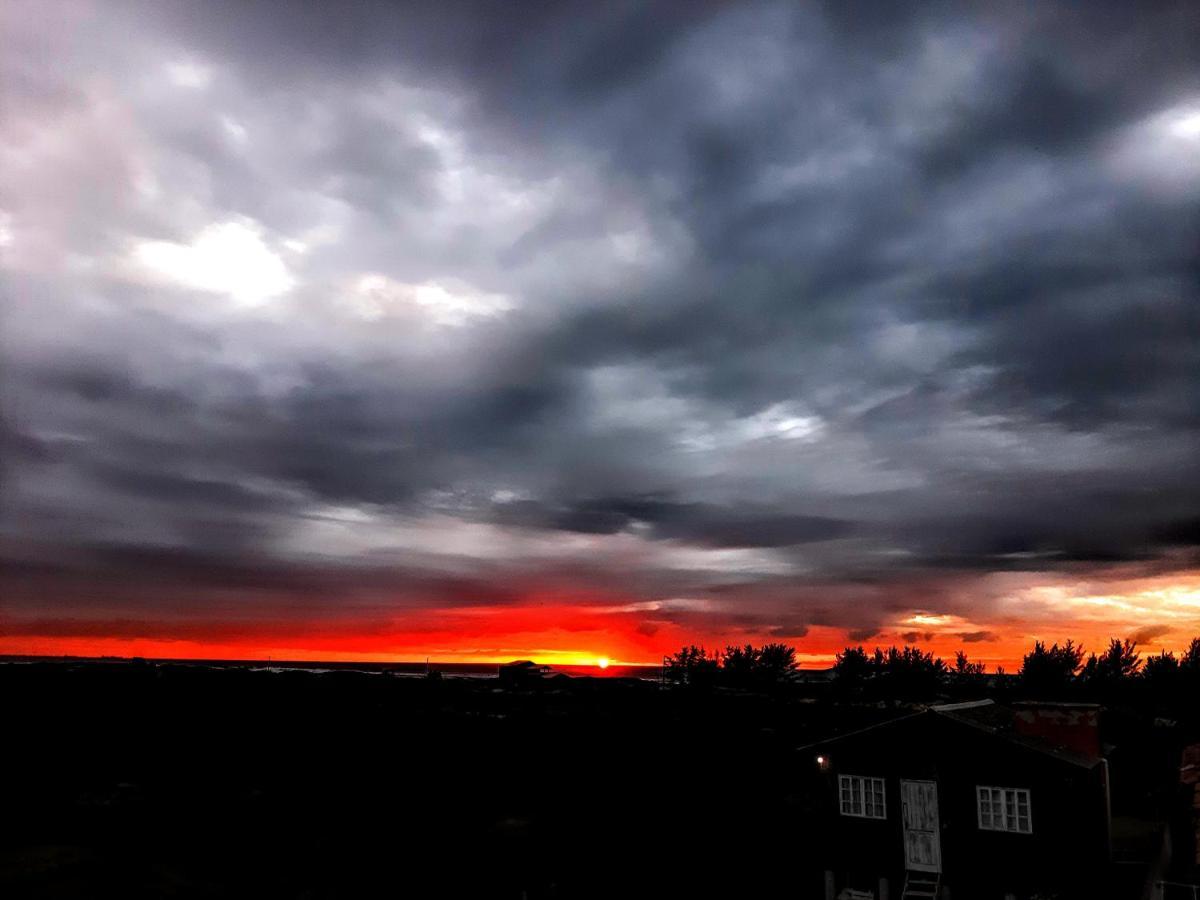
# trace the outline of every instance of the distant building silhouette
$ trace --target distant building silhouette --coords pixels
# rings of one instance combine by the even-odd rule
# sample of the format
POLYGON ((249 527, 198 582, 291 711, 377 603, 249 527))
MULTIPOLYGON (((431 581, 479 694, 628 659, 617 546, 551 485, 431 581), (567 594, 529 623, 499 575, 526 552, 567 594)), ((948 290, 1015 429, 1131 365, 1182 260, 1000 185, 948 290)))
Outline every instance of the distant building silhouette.
POLYGON ((528 687, 540 683, 551 671, 550 666, 538 664, 529 660, 517 660, 500 666, 498 672, 501 687, 512 688, 519 688, 528 687))

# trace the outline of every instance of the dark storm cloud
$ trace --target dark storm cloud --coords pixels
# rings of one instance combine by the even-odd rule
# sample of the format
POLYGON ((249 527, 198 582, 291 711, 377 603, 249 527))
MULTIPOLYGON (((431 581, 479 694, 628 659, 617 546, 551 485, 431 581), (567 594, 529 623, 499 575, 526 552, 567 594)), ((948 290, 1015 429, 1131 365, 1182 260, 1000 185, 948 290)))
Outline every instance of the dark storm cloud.
POLYGON ((879 633, 878 629, 870 628, 854 628, 847 631, 847 636, 850 641, 864 641, 869 640, 874 637, 879 633))
POLYGON ((659 601, 689 593, 722 597, 720 608, 661 611, 639 626, 705 621, 792 638, 829 624, 867 641, 914 603, 885 594, 923 571, 947 585, 934 604, 965 619, 988 602, 955 600, 954 579, 1113 564, 1194 565, 1200 492, 1199 80, 1193 58, 1200 18, 1192 4, 989 11, 944 4, 802 7, 779 4, 518 4, 221 4, 58 7, 55 26, 6 19, 5 89, 15 114, 0 202, 10 305, 3 318, 3 479, 21 488, 0 502, 7 556, 32 543, 115 581, 105 600, 118 614, 139 579, 185 581, 201 594, 258 567, 281 594, 371 590, 507 603, 538 574, 659 601), (210 280, 227 251, 250 286, 210 280), (149 557, 116 562, 93 546, 144 548, 149 557))
POLYGON ((1144 644, 1171 633, 1172 629, 1167 626, 1146 626, 1133 632, 1131 638, 1135 643, 1144 644))
POLYGON ((997 636, 994 632, 986 631, 978 631, 974 632, 966 632, 959 635, 960 640, 964 643, 976 643, 997 640, 997 636))
POLYGON ((586 499, 563 507, 548 509, 533 501, 506 503, 497 507, 496 520, 503 523, 597 534, 613 534, 639 524, 647 526, 650 536, 661 539, 674 539, 711 547, 779 547, 827 540, 846 535, 850 529, 849 523, 821 517, 797 515, 750 508, 734 510, 707 504, 673 502, 653 495, 586 499))

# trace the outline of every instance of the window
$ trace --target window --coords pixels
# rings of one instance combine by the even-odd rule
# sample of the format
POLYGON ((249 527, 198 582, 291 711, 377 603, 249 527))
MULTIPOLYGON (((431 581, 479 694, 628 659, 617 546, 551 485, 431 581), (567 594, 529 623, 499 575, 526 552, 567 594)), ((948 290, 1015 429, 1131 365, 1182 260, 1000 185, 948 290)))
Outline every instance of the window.
POLYGON ((841 815, 881 819, 886 818, 884 783, 883 778, 877 778, 849 775, 839 775, 840 808, 841 815))
POLYGON ((1030 792, 1025 789, 1004 788, 984 786, 978 786, 977 791, 978 815, 979 828, 985 830, 1031 833, 1030 792))

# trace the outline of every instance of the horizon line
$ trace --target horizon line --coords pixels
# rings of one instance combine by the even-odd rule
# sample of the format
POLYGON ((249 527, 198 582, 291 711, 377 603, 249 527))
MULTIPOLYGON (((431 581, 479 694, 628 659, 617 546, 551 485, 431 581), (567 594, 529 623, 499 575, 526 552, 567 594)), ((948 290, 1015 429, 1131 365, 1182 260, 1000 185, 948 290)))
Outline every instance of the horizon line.
MULTIPOLYGON (((133 662, 139 660, 151 662, 202 663, 244 663, 281 664, 332 665, 348 666, 359 665, 441 665, 500 666, 519 661, 528 661, 553 667, 604 669, 597 662, 587 663, 546 662, 532 656, 522 656, 490 660, 410 659, 308 659, 297 657, 168 657, 105 655, 0 653, 0 661, 25 660, 64 660, 133 662)), ((607 668, 662 668, 663 663, 630 662, 609 660, 607 668)))

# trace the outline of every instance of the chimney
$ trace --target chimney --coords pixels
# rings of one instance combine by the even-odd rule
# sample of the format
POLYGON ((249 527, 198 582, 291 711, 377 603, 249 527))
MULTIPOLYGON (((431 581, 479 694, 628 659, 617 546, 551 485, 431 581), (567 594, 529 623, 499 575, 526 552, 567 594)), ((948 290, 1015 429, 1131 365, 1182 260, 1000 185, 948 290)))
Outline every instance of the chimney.
POLYGON ((1100 757, 1099 706, 1095 704, 1030 701, 1015 703, 1015 729, 1018 734, 1034 738, 1058 748, 1065 749, 1091 757, 1100 757))

